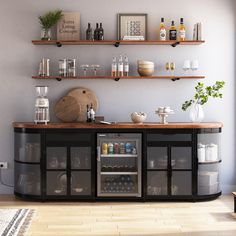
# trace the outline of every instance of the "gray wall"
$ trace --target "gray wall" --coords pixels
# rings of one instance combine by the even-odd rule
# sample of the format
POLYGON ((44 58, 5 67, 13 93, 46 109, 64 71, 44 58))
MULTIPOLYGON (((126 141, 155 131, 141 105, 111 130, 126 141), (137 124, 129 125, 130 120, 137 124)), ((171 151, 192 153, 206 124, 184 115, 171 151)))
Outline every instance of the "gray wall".
MULTIPOLYGON (((222 140, 222 153, 223 157, 222 170, 222 181, 225 192, 229 192, 236 182, 235 146, 235 61, 235 17, 233 0, 166 0, 121 0, 117 1, 103 0, 96 1, 92 0, 42 0, 38 1, 26 0, 0 0, 1 4, 0 11, 0 27, 1 31, 0 44, 0 69, 1 73, 0 100, 1 113, 0 128, 0 160, 10 162, 10 169, 2 171, 4 182, 13 183, 13 130, 11 126, 11 121, 32 121, 33 117, 35 96, 34 85, 50 85, 50 96, 51 108, 59 98, 72 88, 82 86, 95 90, 100 103, 99 114, 105 115, 106 120, 129 121, 130 113, 134 111, 144 111, 148 113, 148 121, 159 121, 154 113, 157 106, 168 105, 174 109, 176 114, 170 117, 170 121, 189 121, 188 112, 181 112, 181 103, 192 96, 196 81, 181 80, 175 83, 167 80, 124 81, 116 82, 108 80, 60 81, 39 81, 31 79, 32 75, 36 74, 39 61, 42 57, 48 57, 54 62, 56 68, 58 58, 77 58, 80 64, 89 63, 99 63, 108 75, 112 55, 118 55, 122 53, 127 53, 131 62, 131 66, 134 72, 137 59, 148 59, 157 63, 157 70, 162 70, 161 66, 167 61, 175 61, 179 71, 184 59, 199 59, 201 67, 199 73, 206 75, 206 84, 211 84, 218 80, 223 80, 227 81, 223 100, 211 100, 204 108, 206 117, 204 121, 222 121, 224 125, 222 140), (191 37, 193 24, 201 20, 204 26, 204 36, 206 43, 198 47, 194 46, 172 48, 168 46, 123 46, 117 49, 111 46, 66 46, 61 48, 46 46, 35 46, 31 44, 31 39, 38 39, 40 35, 40 29, 37 17, 49 10, 59 9, 67 11, 80 11, 81 17, 82 37, 88 22, 103 22, 106 39, 114 39, 116 35, 116 14, 119 12, 123 13, 138 12, 148 13, 148 30, 150 39, 156 39, 160 19, 163 15, 168 21, 173 20, 179 21, 179 17, 184 17, 188 31, 187 37, 191 37)), ((0 185, 0 193, 11 193, 13 190, 0 185)))

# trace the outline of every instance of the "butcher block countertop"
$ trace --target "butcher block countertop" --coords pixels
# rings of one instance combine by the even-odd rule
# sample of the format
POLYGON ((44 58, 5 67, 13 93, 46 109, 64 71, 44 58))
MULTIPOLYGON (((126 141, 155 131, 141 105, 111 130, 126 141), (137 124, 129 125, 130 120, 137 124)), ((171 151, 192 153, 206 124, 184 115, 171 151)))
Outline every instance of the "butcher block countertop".
POLYGON ((123 122, 114 124, 110 124, 90 123, 57 123, 39 124, 35 124, 31 122, 13 122, 13 127, 16 128, 22 128, 43 129, 193 129, 214 128, 222 128, 223 124, 219 122, 209 123, 174 123, 162 124, 155 122, 151 123, 135 124, 136 123, 123 122))

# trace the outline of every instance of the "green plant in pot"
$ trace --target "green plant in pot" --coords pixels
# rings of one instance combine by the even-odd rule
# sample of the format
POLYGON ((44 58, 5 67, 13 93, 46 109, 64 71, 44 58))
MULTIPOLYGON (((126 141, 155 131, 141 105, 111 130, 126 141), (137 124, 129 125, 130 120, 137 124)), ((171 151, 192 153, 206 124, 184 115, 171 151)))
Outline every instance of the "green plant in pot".
POLYGON ((186 101, 182 104, 182 110, 185 111, 190 107, 191 107, 190 112, 190 118, 192 122, 196 122, 198 123, 202 121, 204 117, 204 113, 202 107, 202 105, 206 104, 208 102, 209 98, 209 97, 216 98, 222 98, 223 96, 221 92, 222 88, 224 87, 225 83, 224 81, 216 81, 216 83, 211 86, 205 86, 204 83, 199 82, 195 88, 195 92, 196 91, 193 99, 186 101))
POLYGON ((60 20, 63 15, 61 10, 58 10, 54 11, 50 11, 41 16, 39 16, 39 20, 41 27, 41 40, 51 40, 51 28, 60 20))

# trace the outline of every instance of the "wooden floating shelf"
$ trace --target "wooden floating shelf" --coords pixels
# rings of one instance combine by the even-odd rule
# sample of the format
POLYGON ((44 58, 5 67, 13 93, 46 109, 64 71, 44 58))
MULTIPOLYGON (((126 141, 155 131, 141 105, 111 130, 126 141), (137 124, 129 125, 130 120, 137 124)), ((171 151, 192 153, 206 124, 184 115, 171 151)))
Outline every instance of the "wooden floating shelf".
POLYGON ((205 43, 205 41, 204 40, 198 41, 191 40, 181 41, 165 40, 167 41, 153 40, 103 40, 99 41, 79 40, 48 40, 50 41, 44 40, 32 40, 33 45, 55 45, 59 47, 63 45, 113 45, 117 47, 121 45, 170 45, 174 47, 178 45, 199 45, 205 43))
POLYGON ((206 77, 204 76, 151 76, 147 77, 135 76, 119 77, 105 76, 82 76, 70 77, 52 76, 32 76, 33 79, 55 79, 59 81, 64 80, 82 79, 112 79, 117 81, 125 79, 151 79, 169 79, 175 81, 175 80, 184 79, 203 79, 206 77))

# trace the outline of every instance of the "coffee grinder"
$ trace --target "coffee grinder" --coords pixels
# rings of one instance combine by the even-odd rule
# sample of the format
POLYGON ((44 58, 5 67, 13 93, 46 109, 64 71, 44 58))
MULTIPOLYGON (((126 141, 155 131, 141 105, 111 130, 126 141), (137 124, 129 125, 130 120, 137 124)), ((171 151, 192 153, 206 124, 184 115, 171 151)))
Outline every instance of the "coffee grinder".
POLYGON ((42 123, 46 124, 50 121, 49 114, 49 101, 47 97, 48 90, 48 86, 36 86, 36 94, 37 96, 35 104, 35 113, 34 120, 35 124, 42 123))

